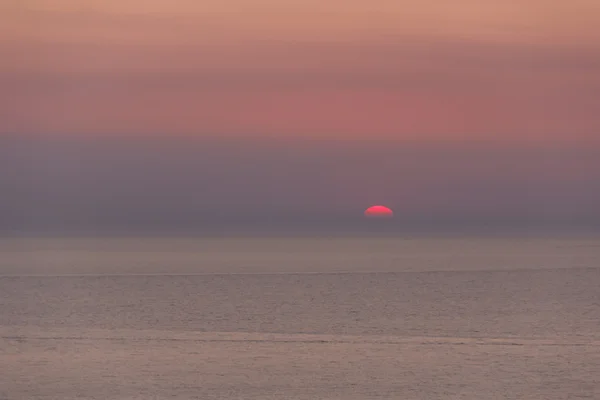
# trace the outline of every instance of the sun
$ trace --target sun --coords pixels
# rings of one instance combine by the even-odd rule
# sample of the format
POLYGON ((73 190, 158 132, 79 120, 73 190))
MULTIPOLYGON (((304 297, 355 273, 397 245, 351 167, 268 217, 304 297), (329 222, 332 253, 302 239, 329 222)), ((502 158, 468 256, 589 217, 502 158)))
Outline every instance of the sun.
POLYGON ((364 211, 364 215, 365 217, 374 218, 392 218, 394 215, 393 211, 389 208, 385 206, 381 205, 375 205, 368 208, 364 211))

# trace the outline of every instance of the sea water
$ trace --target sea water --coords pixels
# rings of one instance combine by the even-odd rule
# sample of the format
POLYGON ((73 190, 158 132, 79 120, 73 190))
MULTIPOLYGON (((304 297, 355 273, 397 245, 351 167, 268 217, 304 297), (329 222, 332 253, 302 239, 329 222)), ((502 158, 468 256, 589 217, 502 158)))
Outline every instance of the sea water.
POLYGON ((600 238, 453 238, 361 237, 205 238, 8 238, 0 240, 0 399, 492 399, 600 399, 600 238))

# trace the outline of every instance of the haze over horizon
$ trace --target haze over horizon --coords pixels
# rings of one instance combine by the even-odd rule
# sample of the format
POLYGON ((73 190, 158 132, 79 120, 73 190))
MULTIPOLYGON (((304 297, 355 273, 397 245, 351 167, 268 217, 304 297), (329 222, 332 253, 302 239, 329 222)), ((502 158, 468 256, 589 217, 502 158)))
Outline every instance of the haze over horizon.
POLYGON ((206 232, 236 231, 268 229, 362 232, 373 227, 387 231, 418 229, 461 231, 469 227, 536 229, 552 225, 557 229, 597 226, 600 219, 600 151, 594 148, 573 147, 519 148, 459 143, 455 145, 381 142, 273 141, 208 140, 204 138, 157 138, 141 141, 134 138, 5 138, 0 141, 0 179, 4 194, 0 204, 0 219, 4 231, 63 231, 206 232), (384 226, 363 220, 362 213, 367 206, 381 203, 393 208, 397 216, 384 226))

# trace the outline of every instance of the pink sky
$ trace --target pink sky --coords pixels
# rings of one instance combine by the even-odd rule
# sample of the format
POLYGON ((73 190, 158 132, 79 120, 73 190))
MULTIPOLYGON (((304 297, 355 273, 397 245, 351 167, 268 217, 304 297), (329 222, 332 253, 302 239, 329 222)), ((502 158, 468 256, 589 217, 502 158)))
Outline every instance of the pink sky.
POLYGON ((515 0, 395 1, 237 0, 170 1, 112 0, 10 0, 0 5, 0 125, 2 133, 79 134, 110 134, 255 135, 307 137, 481 140, 511 140, 543 141, 596 139, 600 130, 600 3, 596 0, 515 0))

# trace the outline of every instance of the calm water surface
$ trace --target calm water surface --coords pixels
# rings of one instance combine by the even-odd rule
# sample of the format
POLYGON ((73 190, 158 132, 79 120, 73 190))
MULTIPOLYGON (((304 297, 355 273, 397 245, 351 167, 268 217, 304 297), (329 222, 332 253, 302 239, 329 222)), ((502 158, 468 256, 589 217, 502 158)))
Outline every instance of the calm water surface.
POLYGON ((321 238, 156 239, 0 239, 0 399, 484 399, 600 399, 600 239, 491 239, 321 238))

